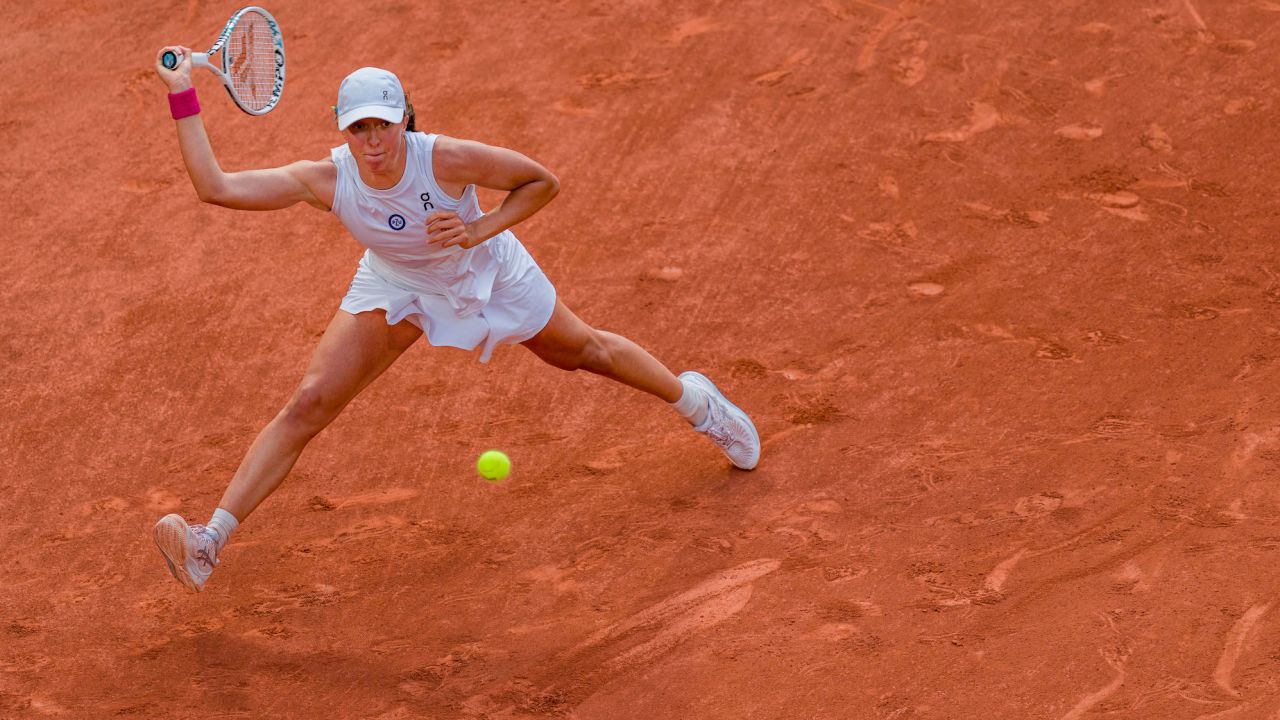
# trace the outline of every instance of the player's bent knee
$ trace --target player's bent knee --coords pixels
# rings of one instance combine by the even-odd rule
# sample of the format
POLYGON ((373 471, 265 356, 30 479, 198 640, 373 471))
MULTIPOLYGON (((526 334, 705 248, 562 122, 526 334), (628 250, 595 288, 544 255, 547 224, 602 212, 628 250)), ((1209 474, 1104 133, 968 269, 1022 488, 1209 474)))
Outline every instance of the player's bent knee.
POLYGON ((606 374, 613 369, 613 354, 605 336, 598 331, 594 331, 589 339, 580 352, 578 367, 592 372, 606 374))
POLYGON ((341 408, 329 399, 325 393, 315 386, 303 385, 295 393, 281 413, 282 420, 299 433, 313 436, 325 428, 337 415, 341 408))

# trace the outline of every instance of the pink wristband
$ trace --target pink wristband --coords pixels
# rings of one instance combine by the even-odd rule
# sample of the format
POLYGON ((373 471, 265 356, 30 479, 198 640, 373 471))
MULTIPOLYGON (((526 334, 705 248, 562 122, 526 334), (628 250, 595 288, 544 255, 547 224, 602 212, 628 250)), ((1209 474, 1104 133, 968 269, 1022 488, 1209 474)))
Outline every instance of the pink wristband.
POLYGON ((178 120, 198 114, 201 110, 196 94, 195 86, 182 91, 168 94, 168 97, 172 118, 178 120))

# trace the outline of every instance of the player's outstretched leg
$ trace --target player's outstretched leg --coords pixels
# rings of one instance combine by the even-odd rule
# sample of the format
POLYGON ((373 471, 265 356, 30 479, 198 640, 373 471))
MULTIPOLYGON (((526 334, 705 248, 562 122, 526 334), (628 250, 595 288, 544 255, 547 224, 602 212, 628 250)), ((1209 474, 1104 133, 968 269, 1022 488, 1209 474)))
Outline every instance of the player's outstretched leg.
POLYGON ((294 395, 278 415, 267 424, 250 447, 207 525, 189 524, 180 516, 171 514, 161 519, 154 528, 154 538, 173 576, 187 588, 200 592, 218 561, 219 554, 240 523, 281 484, 311 439, 327 426, 355 396, 392 364, 421 334, 421 330, 406 321, 388 327, 383 310, 354 314, 338 311, 313 354, 309 368, 294 395))
POLYGON ((757 465, 760 454, 760 438, 748 415, 728 400, 707 377, 695 372, 685 372, 678 377, 639 345, 624 337, 589 327, 559 300, 547 326, 534 337, 522 343, 545 362, 565 370, 584 370, 604 376, 659 397, 672 405, 674 409, 718 446, 736 467, 749 471, 757 465))

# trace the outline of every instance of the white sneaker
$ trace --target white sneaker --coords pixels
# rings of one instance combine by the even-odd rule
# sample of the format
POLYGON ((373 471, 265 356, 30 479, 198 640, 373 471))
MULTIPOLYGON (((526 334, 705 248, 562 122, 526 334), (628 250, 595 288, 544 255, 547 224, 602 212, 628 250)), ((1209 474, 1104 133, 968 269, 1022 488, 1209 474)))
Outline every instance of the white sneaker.
POLYGON ((218 561, 216 541, 210 532, 201 524, 190 525, 178 514, 168 514, 155 525, 153 533, 155 542, 164 557, 170 572, 179 582, 192 591, 201 592, 218 561))
POLYGON ((755 427, 748 415, 725 398, 712 382, 700 373, 689 371, 679 374, 680 379, 704 391, 709 400, 706 417, 700 425, 694 427, 695 431, 705 434, 718 446, 736 467, 745 470, 751 470, 758 464, 761 448, 760 439, 755 427))

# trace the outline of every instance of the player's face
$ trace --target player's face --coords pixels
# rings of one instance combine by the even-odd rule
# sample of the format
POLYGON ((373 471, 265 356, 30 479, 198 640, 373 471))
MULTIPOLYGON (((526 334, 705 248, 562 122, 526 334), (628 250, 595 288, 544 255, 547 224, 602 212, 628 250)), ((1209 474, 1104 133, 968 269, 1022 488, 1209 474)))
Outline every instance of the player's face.
POLYGON ((352 153, 361 164, 374 173, 381 173, 400 166, 400 161, 403 155, 403 134, 407 125, 407 119, 395 124, 378 118, 366 118, 355 121, 342 132, 352 153))

